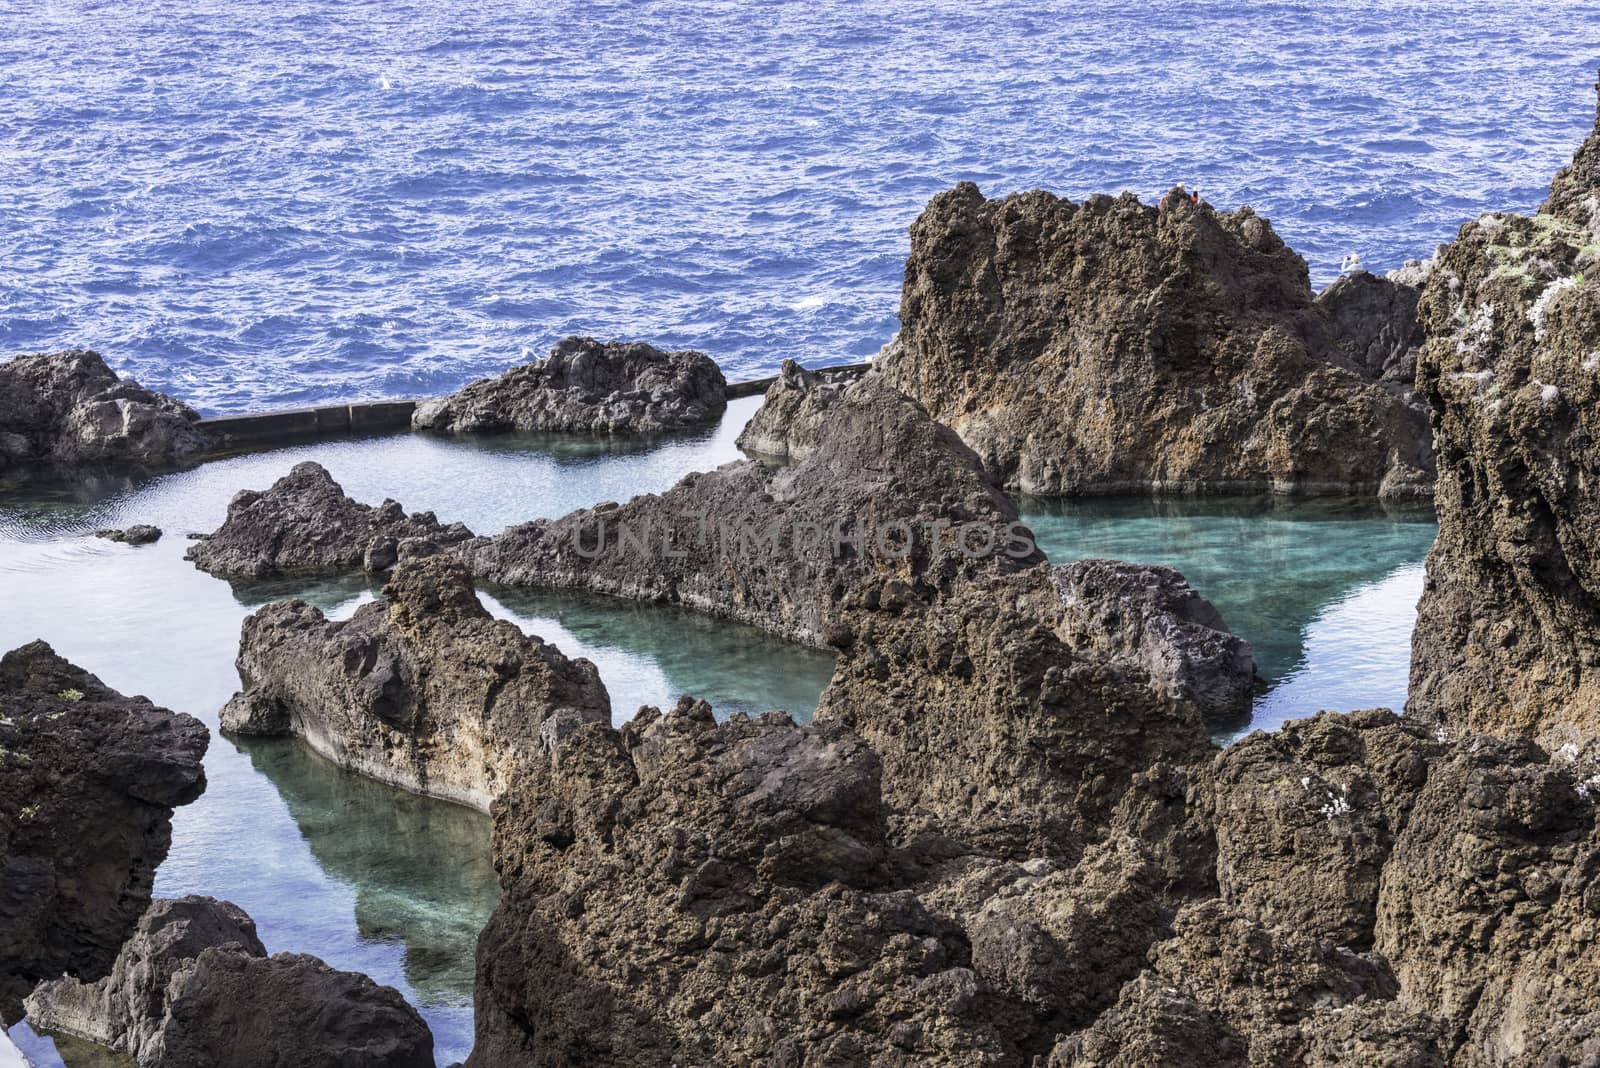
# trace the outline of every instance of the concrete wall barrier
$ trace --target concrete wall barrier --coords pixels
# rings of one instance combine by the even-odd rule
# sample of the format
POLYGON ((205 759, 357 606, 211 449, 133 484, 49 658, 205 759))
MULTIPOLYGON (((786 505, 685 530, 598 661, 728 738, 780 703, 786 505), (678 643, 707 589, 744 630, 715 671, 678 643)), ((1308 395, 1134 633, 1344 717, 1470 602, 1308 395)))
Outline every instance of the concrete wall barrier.
MULTIPOLYGON (((387 400, 312 408, 304 408, 202 419, 199 425, 212 437, 217 453, 245 451, 337 437, 383 435, 409 431, 412 414, 420 401, 414 400, 387 400)), ((728 384, 726 393, 730 400, 763 394, 778 377, 771 377, 728 384)), ((826 371, 861 374, 870 366, 862 363, 817 369, 826 371)))

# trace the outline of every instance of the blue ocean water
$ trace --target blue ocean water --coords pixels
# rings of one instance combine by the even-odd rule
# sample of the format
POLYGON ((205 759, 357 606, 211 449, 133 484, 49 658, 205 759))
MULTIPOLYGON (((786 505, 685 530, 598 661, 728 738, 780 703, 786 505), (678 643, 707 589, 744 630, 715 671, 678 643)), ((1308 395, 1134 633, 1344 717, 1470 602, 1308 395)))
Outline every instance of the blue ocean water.
POLYGON ((736 378, 771 371, 784 356, 825 363, 873 353, 893 333, 907 228, 930 195, 964 178, 994 194, 1040 186, 1074 197, 1128 188, 1146 196, 1185 180, 1221 207, 1249 204, 1269 215, 1324 282, 1351 249, 1378 270, 1426 253, 1483 209, 1529 209, 1590 126, 1600 10, 1591 0, 1319 3, 1175 0, 1142 4, 761 2, 477 2, 262 0, 0 0, 0 356, 80 344, 101 349, 116 367, 213 413, 333 400, 436 393, 543 353, 554 339, 576 332, 704 348, 736 378))

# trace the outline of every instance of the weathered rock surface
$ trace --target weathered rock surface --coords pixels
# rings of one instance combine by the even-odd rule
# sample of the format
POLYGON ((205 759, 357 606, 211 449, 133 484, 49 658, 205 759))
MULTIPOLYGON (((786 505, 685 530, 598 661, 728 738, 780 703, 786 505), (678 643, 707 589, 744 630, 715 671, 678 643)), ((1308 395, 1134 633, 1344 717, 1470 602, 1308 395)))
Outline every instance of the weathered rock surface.
POLYGON ((1442 1018, 1450 1063, 1467 1066, 1581 1064, 1600 1056, 1600 838, 1595 809, 1600 781, 1567 759, 1553 759, 1528 741, 1468 736, 1433 766, 1383 871, 1377 914, 1376 947, 1393 962, 1405 1007, 1442 1018))
POLYGON ((272 603, 245 620, 237 666, 245 687, 221 712, 224 730, 250 735, 297 735, 335 763, 406 789, 487 810, 517 767, 543 752, 542 734, 588 721, 610 723, 610 700, 592 662, 568 658, 541 638, 525 636, 512 622, 493 619, 478 599, 465 567, 452 559, 437 555, 397 567, 379 600, 360 607, 349 621, 333 622, 302 600, 272 603))
POLYGON ((1334 342, 1341 353, 1369 379, 1398 384, 1402 393, 1411 399, 1410 390, 1424 337, 1417 315, 1420 288, 1362 271, 1339 278, 1315 298, 1315 307, 1328 318, 1334 342))
POLYGON ((142 697, 126 698, 55 654, 44 642, 34 642, 0 657, 0 1018, 12 1023, 21 1013, 21 1000, 38 981, 68 974, 93 982, 108 972, 149 901, 154 873, 170 846, 172 808, 191 802, 205 790, 203 759, 209 734, 198 720, 161 709, 142 697))
POLYGON ((145 524, 137 524, 124 529, 104 529, 95 532, 95 537, 115 542, 137 546, 151 544, 159 540, 164 532, 156 526, 145 524))
POLYGON ((782 362, 779 377, 767 390, 762 404, 735 441, 740 449, 767 457, 799 463, 816 451, 824 436, 829 412, 840 399, 845 388, 859 376, 855 374, 826 370, 808 371, 789 358, 782 362))
MULTIPOLYGON (((1154 1064, 1207 1064, 1261 1068, 1308 1063, 1308 1046, 1330 1044, 1321 1037, 1325 1014, 1346 1012, 1393 999, 1396 981, 1381 957, 1353 953, 1331 942, 1299 932, 1268 928, 1216 899, 1188 907, 1176 916, 1173 937, 1156 945, 1150 952, 1150 972, 1124 987, 1118 1003, 1085 1032, 1067 1039, 1052 1053, 1052 1064, 1070 1068, 1154 1064), (1131 1059, 1132 1052, 1142 1057, 1175 1055, 1173 1061, 1131 1059), (1211 1045, 1191 1047, 1198 1040, 1211 1045)), ((1336 1061, 1320 1061, 1331 1068, 1336 1061)))
POLYGON ((208 948, 179 976, 167 992, 167 1013, 146 1068, 277 1068, 286 1064, 316 1068, 434 1068, 433 1037, 419 1014, 392 988, 376 984, 363 974, 334 970, 314 956, 286 953, 258 957, 226 949, 208 948))
MULTIPOLYGON (((1156 680, 1137 652, 1111 656, 1085 639, 1083 605, 1067 603, 1066 590, 1087 590, 1096 578, 1124 578, 1120 568, 1105 564, 1092 570, 1035 568, 1025 573, 963 587, 935 604, 916 604, 894 596, 891 582, 867 583, 858 594, 849 629, 834 636, 841 655, 834 677, 821 698, 817 718, 851 725, 882 756, 885 770, 884 795, 909 823, 931 833, 984 843, 985 848, 1007 855, 1062 855, 1084 836, 1098 837, 1135 777, 1160 761, 1190 763, 1207 758, 1211 751, 1197 707, 1169 695, 1175 677, 1187 671, 1178 659, 1174 674, 1156 680)), ((1093 590, 1102 612, 1128 589, 1093 590)), ((1125 614, 1153 612, 1141 594, 1125 614)), ((1206 641, 1201 648, 1208 652, 1225 643, 1206 641)), ((1246 660, 1241 677, 1252 677, 1246 660)))
POLYGON ((25 1001, 28 1020, 37 1029, 60 1031, 137 1058, 146 1057, 162 1027, 168 987, 175 974, 210 946, 228 946, 255 957, 267 956, 251 919, 234 904, 206 897, 189 896, 180 899, 154 899, 119 954, 110 974, 91 984, 68 976, 41 983, 25 1001))
POLYGON ((1400 313, 1399 325, 1363 322, 1344 340, 1338 332, 1354 306, 1337 293, 1321 305, 1313 301, 1306 264, 1250 209, 1225 214, 1180 197, 1158 210, 1131 197, 1094 196, 1080 206, 1038 190, 994 201, 967 182, 934 198, 914 225, 900 311, 900 342, 874 364, 882 375, 958 432, 1010 489, 1039 494, 1238 491, 1374 493, 1392 497, 1427 495, 1433 473, 1425 412, 1406 401, 1403 384, 1382 385, 1371 359, 1403 343, 1403 299, 1376 303, 1400 313))
POLYGON ((1427 726, 1381 711, 1342 715, 1328 714, 1289 723, 1274 732, 1255 732, 1218 756, 1212 781, 1217 839, 1217 874, 1222 898, 1265 923, 1363 949, 1372 945, 1381 871, 1427 777, 1428 765, 1446 749, 1427 726))
POLYGON ((1249 643, 1231 633, 1216 608, 1190 586, 1179 572, 1162 566, 1089 559, 1058 567, 1054 574, 1061 616, 1057 631, 1074 649, 1102 654, 1108 662, 1136 665, 1169 697, 1192 704, 1204 715, 1216 716, 1248 710, 1255 681, 1253 655, 1249 643))
POLYGON ((602 343, 592 338, 570 337, 555 345, 548 358, 516 368, 496 378, 477 381, 446 397, 419 404, 413 416, 414 429, 451 433, 536 432, 568 432, 610 434, 645 434, 710 424, 718 420, 726 409, 725 378, 715 362, 703 353, 692 351, 665 352, 644 343, 602 343))
POLYGON ((350 499, 322 465, 309 461, 300 463, 265 492, 243 490, 231 499, 223 526, 189 548, 185 557, 202 570, 221 578, 250 579, 362 570, 381 573, 402 560, 425 557, 471 537, 471 532, 459 523, 443 526, 430 511, 407 515, 399 504, 389 499, 376 508, 350 499))
POLYGON ((1413 642, 1409 711, 1478 731, 1532 733, 1553 746, 1600 737, 1600 470, 1600 282, 1600 135, 1598 129, 1552 185, 1550 198, 1537 217, 1488 214, 1463 226, 1456 241, 1442 251, 1419 308, 1428 336, 1416 384, 1433 408, 1439 460, 1439 536, 1433 548, 1413 642))
POLYGON ((1013 1027, 1021 1007, 996 998, 972 968, 962 932, 898 882, 879 789, 879 764, 870 748, 838 726, 797 726, 779 713, 715 726, 708 707, 686 700, 665 715, 648 708, 621 732, 592 724, 563 739, 496 808, 496 849, 504 896, 478 947, 477 1041, 470 1068, 548 1064, 626 1065, 709 1064, 1013 1065, 1022 1063, 1013 1027))
POLYGON ((580 589, 637 600, 677 604, 751 624, 806 644, 826 645, 830 630, 853 608, 852 591, 868 575, 893 578, 883 594, 898 602, 922 601, 979 576, 1012 573, 1043 561, 1012 503, 989 481, 977 459, 952 433, 871 374, 841 392, 826 418, 827 432, 805 461, 776 471, 752 459, 687 476, 669 491, 517 526, 492 539, 479 539, 456 550, 478 576, 504 585, 580 589))
POLYGON ((0 364, 0 470, 16 465, 97 465, 160 466, 192 458, 210 448, 210 440, 198 426, 199 414, 174 399, 144 388, 131 379, 120 379, 96 352, 73 350, 55 353, 18 356, 0 364))
POLYGON ((90 985, 66 978, 41 985, 27 1001, 30 1021, 135 1056, 141 1068, 281 1068, 287 1064, 309 1068, 433 1068, 433 1038, 423 1020, 396 991, 359 974, 334 970, 313 956, 290 954, 267 955, 248 916, 234 905, 202 896, 153 901, 108 977, 90 985))

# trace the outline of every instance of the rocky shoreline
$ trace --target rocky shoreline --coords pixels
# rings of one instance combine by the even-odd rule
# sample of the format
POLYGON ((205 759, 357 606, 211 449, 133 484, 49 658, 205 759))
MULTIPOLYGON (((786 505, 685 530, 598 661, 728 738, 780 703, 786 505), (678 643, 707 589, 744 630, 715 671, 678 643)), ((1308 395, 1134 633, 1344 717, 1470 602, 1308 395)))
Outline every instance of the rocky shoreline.
MULTIPOLYGON (((936 198, 913 229, 898 341, 870 373, 846 384, 787 363, 740 441, 782 465, 746 460, 688 476, 672 489, 479 536, 399 506, 357 504, 316 464, 234 500, 223 528, 190 549, 196 566, 227 578, 391 570, 381 598, 338 623, 301 601, 272 603, 246 621, 226 730, 296 736, 361 774, 489 811, 502 899, 478 941, 473 1068, 539 1065, 992 1066, 996 1068, 1581 1066, 1600 1062, 1600 736, 1596 420, 1600 306, 1584 272, 1600 267, 1600 121, 1537 217, 1483 216, 1408 280, 1353 277, 1313 297, 1302 262, 1251 212, 1100 196, 1078 206, 1038 192, 991 202, 966 184, 936 198), (1436 469, 1439 529, 1417 622, 1408 709, 1325 712, 1217 749, 1204 725, 1247 705, 1255 683, 1252 651, 1177 571, 1133 562, 1046 560, 1004 492, 1257 491, 1428 496, 1436 469), (595 667, 488 615, 475 593, 479 581, 677 604, 836 652, 835 673, 810 724, 776 712, 718 721, 703 700, 641 710, 618 726, 595 667)), ((427 1065, 432 1038, 395 992, 306 956, 267 956, 243 912, 213 900, 149 901, 175 807, 203 789, 204 727, 113 691, 36 642, 0 660, 0 814, 4 836, 0 961, 7 1021, 20 1009, 157 1066, 258 1063, 261 1050, 295 1045, 309 1064, 427 1065)), ((452 399, 463 425, 480 428, 546 366, 452 399)), ((30 437, 28 457, 81 455, 30 437)), ((65 435, 72 415, 36 423, 65 435)))

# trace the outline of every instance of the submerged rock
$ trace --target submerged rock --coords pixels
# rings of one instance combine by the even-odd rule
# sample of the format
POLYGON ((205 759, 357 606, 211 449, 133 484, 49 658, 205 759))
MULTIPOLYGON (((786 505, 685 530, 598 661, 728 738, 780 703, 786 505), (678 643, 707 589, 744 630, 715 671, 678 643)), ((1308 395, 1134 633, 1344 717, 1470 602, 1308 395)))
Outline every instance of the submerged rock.
POLYGON ((688 351, 666 352, 642 343, 602 343, 592 338, 570 337, 556 344, 548 358, 516 368, 496 378, 479 380, 446 397, 420 403, 413 416, 413 428, 445 433, 562 432, 639 435, 716 423, 726 409, 725 378, 715 362, 703 353, 688 351))
POLYGON ((377 508, 351 500, 321 465, 309 461, 300 463, 265 492, 243 490, 230 501, 224 525, 189 548, 185 558, 213 576, 231 579, 252 579, 360 570, 381 573, 402 560, 427 556, 472 537, 470 530, 458 523, 444 527, 430 511, 407 515, 399 504, 389 499, 377 508))
POLYGON ((107 529, 96 531, 95 537, 115 542, 137 546, 151 544, 159 540, 164 532, 158 527, 146 524, 137 524, 124 529, 107 529))
POLYGON ((119 378, 97 353, 82 349, 62 352, 19 356, 0 364, 0 471, 14 465, 48 465, 68 467, 83 465, 161 466, 191 458, 209 449, 212 442, 198 425, 199 414, 174 399, 144 388, 131 379, 119 378))
POLYGON ((267 955, 248 916, 234 905, 202 896, 152 902, 109 976, 90 986, 69 978, 42 984, 28 1000, 29 1019, 38 1026, 58 1030, 136 1057, 141 1068, 279 1068, 284 1065, 329 1068, 433 1068, 433 1039, 425 1023, 396 991, 359 974, 334 970, 313 956, 290 954, 267 955))
POLYGON ((1409 711, 1475 731, 1534 733, 1553 747, 1600 738, 1600 455, 1594 437, 1600 407, 1600 135, 1598 127, 1569 168, 1557 176, 1543 210, 1534 218, 1491 213, 1463 226, 1455 242, 1442 251, 1419 306, 1428 335, 1417 383, 1433 409, 1439 460, 1439 535, 1427 563, 1427 578, 1414 631, 1409 711))
POLYGON ((1424 409, 1407 403, 1403 384, 1381 385, 1370 361, 1410 339, 1401 298, 1373 304, 1382 322, 1359 321, 1346 342, 1350 306, 1336 293, 1320 306, 1313 301, 1306 264, 1249 208, 1226 214, 1176 196, 1158 210, 1129 196, 1094 196, 1079 206, 1040 191, 987 201, 970 182, 935 197, 914 225, 901 305, 899 343, 874 364, 887 379, 957 431, 1011 490, 1048 495, 1135 492, 1220 492, 1379 493, 1390 498, 1428 494, 1433 459, 1424 409))
POLYGON ((885 595, 904 604, 926 599, 980 575, 1012 573, 1043 561, 1012 503, 993 485, 970 450, 917 406, 872 374, 845 389, 827 406, 826 431, 803 462, 775 471, 754 460, 688 475, 671 490, 517 526, 492 539, 478 539, 457 550, 478 576, 503 585, 581 589, 637 600, 677 604, 741 621, 806 644, 824 645, 853 605, 851 591, 869 575, 892 578, 885 595))
POLYGON ((805 460, 817 450, 824 436, 830 411, 842 397, 844 389, 859 377, 859 373, 827 370, 808 371, 791 359, 782 361, 779 378, 767 389, 762 406, 746 425, 736 440, 737 446, 745 451, 795 463, 805 460))
POLYGON ((245 687, 220 713, 224 730, 249 735, 296 735, 333 762, 402 788, 487 810, 517 766, 543 754, 545 735, 581 722, 610 722, 610 700, 592 662, 568 658, 541 638, 524 636, 514 623, 494 619, 479 601, 464 566, 437 555, 397 567, 378 601, 361 606, 347 622, 332 622, 302 600, 273 603, 246 619, 237 664, 245 687))
POLYGON ((155 871, 170 847, 172 810, 197 798, 206 787, 202 761, 209 735, 200 721, 159 708, 143 697, 126 698, 36 641, 0 657, 0 1019, 13 1023, 21 1013, 21 1000, 39 981, 67 974, 92 982, 106 974, 148 903, 155 871))

